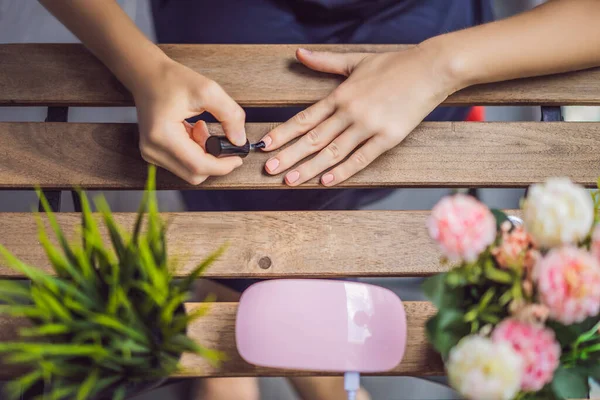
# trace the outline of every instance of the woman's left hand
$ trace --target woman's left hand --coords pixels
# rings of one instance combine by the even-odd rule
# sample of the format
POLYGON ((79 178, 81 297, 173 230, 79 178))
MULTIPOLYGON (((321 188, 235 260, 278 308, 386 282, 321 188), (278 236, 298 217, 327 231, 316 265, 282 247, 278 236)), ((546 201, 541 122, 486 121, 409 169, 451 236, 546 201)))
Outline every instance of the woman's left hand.
POLYGON ((265 166, 267 172, 274 175, 286 171, 311 154, 319 152, 316 156, 287 172, 285 180, 289 186, 298 186, 332 167, 337 166, 321 177, 322 185, 331 186, 341 183, 367 166, 383 153, 397 145, 433 110, 458 88, 447 69, 442 63, 438 52, 427 46, 416 46, 402 51, 376 54, 354 53, 347 54, 339 53, 311 52, 301 49, 296 52, 298 60, 313 70, 347 76, 346 80, 328 96, 274 129, 262 139, 266 142, 266 151, 275 150, 301 135, 298 141, 269 159, 265 166))

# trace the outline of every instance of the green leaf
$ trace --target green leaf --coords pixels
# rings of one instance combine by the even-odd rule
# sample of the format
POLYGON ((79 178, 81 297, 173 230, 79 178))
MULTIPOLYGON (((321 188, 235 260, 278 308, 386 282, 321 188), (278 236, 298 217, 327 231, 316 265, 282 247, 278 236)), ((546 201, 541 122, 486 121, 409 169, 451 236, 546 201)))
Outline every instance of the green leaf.
POLYGON ((94 388, 98 380, 99 374, 98 369, 94 369, 88 376, 81 385, 77 393, 76 400, 86 400, 94 392, 94 388))
POLYGON ((42 324, 44 325, 27 328, 22 328, 19 332, 22 337, 30 337, 52 335, 59 335, 67 333, 71 331, 70 327, 65 324, 42 324))
POLYGON ((22 273, 28 277, 31 280, 35 282, 42 283, 55 293, 59 290, 56 285, 56 279, 45 273, 24 263, 18 259, 3 246, 0 244, 0 255, 4 258, 6 266, 10 267, 12 269, 22 273))
POLYGON ((126 247, 124 243, 122 235, 119 228, 114 220, 112 213, 106 199, 101 196, 95 199, 96 207, 101 213, 104 219, 106 225, 108 229, 110 238, 119 259, 124 260, 126 256, 126 247))
POLYGON ((56 344, 50 343, 30 343, 0 342, 0 353, 19 351, 28 352, 32 354, 51 356, 103 356, 108 353, 101 346, 91 345, 56 344))
POLYGON ((30 288, 28 283, 4 280, 0 282, 0 293, 24 299, 30 299, 30 288))
POLYGON ((587 376, 580 371, 574 368, 567 368, 560 366, 555 372, 553 380, 551 384, 555 395, 561 399, 580 399, 587 398, 589 394, 589 389, 587 376))
POLYGON ((128 335, 132 338, 144 344, 148 344, 148 339, 141 333, 132 328, 125 325, 120 321, 114 318, 107 315, 97 314, 93 315, 90 315, 89 319, 90 321, 114 330, 128 335))
POLYGON ((58 387, 52 390, 49 395, 50 395, 50 400, 72 399, 72 397, 78 390, 79 386, 77 385, 68 385, 70 386, 62 387, 58 387))
POLYGON ((451 309, 442 309, 432 318, 426 323, 426 328, 430 341, 436 350, 446 359, 451 349, 459 342, 461 338, 469 334, 470 330, 469 325, 464 320, 464 316, 459 310, 451 309))
POLYGON ((426 279, 422 286, 424 292, 427 298, 439 309, 446 307, 452 308, 458 306, 461 301, 461 296, 458 295, 459 291, 448 287, 445 281, 448 273, 441 273, 433 276, 426 279))
POLYGON ((96 391, 94 392, 98 393, 122 379, 123 379, 121 376, 117 375, 115 376, 99 379, 96 385, 96 391))
POLYGON ((489 279, 495 282, 503 284, 509 284, 513 282, 513 277, 508 271, 502 270, 496 267, 495 266, 491 259, 487 259, 484 265, 484 275, 489 279))
POLYGON ((84 278, 73 266, 70 261, 65 258, 51 243, 45 230, 43 222, 40 216, 38 214, 36 218, 38 226, 38 237, 54 270, 56 271, 58 276, 63 277, 70 277, 81 285, 85 286, 86 282, 84 278))
POLYGON ((64 252, 67 257, 71 262, 76 263, 71 249, 62 231, 50 206, 44 194, 40 189, 36 189, 36 192, 52 228, 64 252))
POLYGON ((27 391, 42 379, 42 372, 38 370, 35 370, 31 372, 21 376, 13 381, 5 385, 5 390, 9 398, 16 399, 20 399, 23 393, 27 391))
POLYGON ((123 384, 117 388, 113 394, 113 400, 125 400, 125 397, 127 393, 126 386, 126 384, 123 384))
POLYGON ((66 307, 62 304, 48 291, 39 285, 31 287, 31 293, 34 300, 38 306, 44 305, 48 309, 57 317, 65 321, 71 321, 72 317, 70 313, 66 307))
POLYGON ((177 294, 170 299, 162 309, 160 315, 160 322, 165 326, 171 323, 175 312, 190 296, 188 292, 177 294))
POLYGON ((187 326, 193 321, 204 316, 209 312, 211 304, 216 300, 216 295, 209 295, 195 310, 182 315, 178 315, 174 317, 172 323, 171 327, 170 332, 177 333, 184 331, 187 326))
POLYGON ((193 283, 195 281, 204 273, 206 269, 222 256, 226 250, 229 244, 224 244, 212 253, 195 268, 188 276, 183 279, 179 285, 182 291, 188 291, 193 283))
POLYGON ((35 318, 41 318, 46 317, 42 310, 34 306, 5 305, 0 305, 0 314, 4 314, 16 317, 26 317, 34 319, 35 318))
POLYGON ((496 209, 492 209, 491 211, 495 218, 496 222, 497 229, 499 230, 503 222, 507 221, 511 222, 510 221, 508 217, 503 211, 496 209))

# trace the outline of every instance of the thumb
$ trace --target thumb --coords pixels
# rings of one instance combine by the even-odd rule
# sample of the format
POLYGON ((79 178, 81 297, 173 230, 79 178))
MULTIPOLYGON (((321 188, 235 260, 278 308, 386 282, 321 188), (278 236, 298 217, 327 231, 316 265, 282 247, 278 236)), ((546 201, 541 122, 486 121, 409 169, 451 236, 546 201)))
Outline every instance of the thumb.
POLYGON ((336 74, 345 76, 349 76, 357 65, 368 55, 364 53, 340 53, 312 51, 302 48, 297 50, 296 55, 297 59, 303 64, 312 69, 317 71, 336 74))
POLYGON ((247 142, 244 124, 245 122, 245 111, 216 83, 212 81, 204 88, 203 97, 204 109, 213 115, 221 124, 225 134, 232 143, 238 146, 244 145, 247 142))

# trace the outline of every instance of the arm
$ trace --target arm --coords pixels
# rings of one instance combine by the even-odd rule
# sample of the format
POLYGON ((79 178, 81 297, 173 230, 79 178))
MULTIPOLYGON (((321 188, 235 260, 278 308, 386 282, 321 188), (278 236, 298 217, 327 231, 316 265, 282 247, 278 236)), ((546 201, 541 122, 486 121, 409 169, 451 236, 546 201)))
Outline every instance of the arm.
POLYGON ((511 18, 440 36, 427 41, 422 45, 430 46, 440 54, 439 58, 459 89, 475 84, 492 82, 578 70, 600 65, 600 0, 554 0, 511 18))
POLYGON ((194 185, 205 180, 208 175, 224 175, 242 164, 242 160, 237 157, 218 159, 205 153, 203 147, 209 134, 205 123, 201 122, 192 126, 183 120, 209 110, 222 124, 231 141, 240 145, 246 142, 244 127, 244 111, 215 82, 170 59, 140 31, 114 0, 39 0, 42 4, 82 41, 115 75, 132 93, 137 107, 140 130, 140 150, 145 160, 168 169, 194 185))
POLYGON ((348 76, 347 80, 327 97, 273 130, 263 139, 268 145, 266 151, 276 150, 294 138, 301 136, 299 140, 270 159, 265 167, 268 173, 276 174, 284 172, 312 153, 319 152, 314 158, 288 171, 285 180, 291 186, 299 185, 335 165, 336 167, 321 177, 321 182, 327 186, 332 186, 347 179, 368 165, 384 152, 399 144, 427 115, 451 94, 470 85, 576 70, 600 65, 600 0, 555 0, 511 18, 434 37, 406 51, 377 54, 341 54, 314 52, 299 50, 296 55, 302 63, 315 70, 348 76), (350 154, 348 160, 340 163, 350 154))

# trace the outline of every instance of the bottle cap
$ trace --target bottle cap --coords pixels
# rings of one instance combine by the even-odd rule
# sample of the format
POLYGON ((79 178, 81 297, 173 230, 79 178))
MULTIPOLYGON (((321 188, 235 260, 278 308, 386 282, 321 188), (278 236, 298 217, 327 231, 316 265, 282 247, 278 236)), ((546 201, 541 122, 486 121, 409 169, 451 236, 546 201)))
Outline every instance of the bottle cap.
POLYGON ((207 140, 205 146, 208 153, 216 157, 235 156, 246 157, 250 151, 251 147, 249 140, 242 146, 237 146, 232 143, 224 136, 210 136, 207 140))

